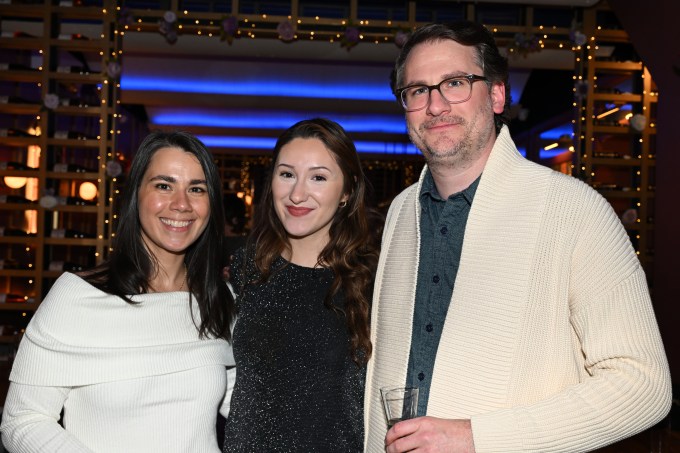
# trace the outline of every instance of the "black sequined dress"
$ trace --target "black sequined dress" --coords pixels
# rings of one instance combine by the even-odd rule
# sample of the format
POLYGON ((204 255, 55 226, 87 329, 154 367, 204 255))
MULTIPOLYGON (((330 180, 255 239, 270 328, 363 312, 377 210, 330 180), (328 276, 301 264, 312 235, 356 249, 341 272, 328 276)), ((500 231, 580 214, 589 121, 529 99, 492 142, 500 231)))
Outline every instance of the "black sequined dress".
MULTIPOLYGON (((273 274, 266 284, 241 288, 244 273, 241 250, 231 266, 232 284, 238 296, 239 313, 233 336, 233 346, 237 369, 237 377, 225 430, 224 452, 284 452, 357 453, 363 450, 363 395, 365 367, 359 368, 349 357, 349 339, 344 316, 323 306, 324 297, 334 278, 330 269, 300 267, 279 258, 273 263, 273 268, 285 267, 273 274)), ((249 281, 255 272, 253 261, 249 260, 244 269, 249 281)), ((343 309, 342 297, 336 297, 333 303, 343 309)))

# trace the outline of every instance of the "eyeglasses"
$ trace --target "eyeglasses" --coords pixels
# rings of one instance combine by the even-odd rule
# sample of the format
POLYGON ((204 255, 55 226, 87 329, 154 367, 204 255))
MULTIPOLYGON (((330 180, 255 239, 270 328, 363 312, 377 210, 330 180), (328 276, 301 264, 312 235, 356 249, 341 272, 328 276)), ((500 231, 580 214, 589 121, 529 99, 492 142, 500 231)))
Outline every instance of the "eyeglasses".
POLYGON ((413 85, 398 89, 396 93, 406 111, 410 112, 421 110, 429 105, 432 91, 437 90, 446 101, 451 104, 462 103, 470 99, 472 92, 472 84, 477 81, 489 81, 486 77, 471 74, 463 76, 459 76, 446 79, 435 85, 413 85))

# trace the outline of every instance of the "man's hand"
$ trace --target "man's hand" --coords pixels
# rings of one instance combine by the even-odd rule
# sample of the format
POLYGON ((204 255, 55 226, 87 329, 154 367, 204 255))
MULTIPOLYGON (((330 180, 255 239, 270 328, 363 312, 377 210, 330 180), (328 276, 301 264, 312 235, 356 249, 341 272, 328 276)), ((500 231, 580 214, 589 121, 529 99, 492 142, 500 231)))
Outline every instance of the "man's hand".
POLYGON ((388 431, 385 439, 386 453, 400 453, 407 452, 430 453, 440 452, 453 453, 475 453, 470 420, 452 420, 429 417, 420 417, 399 422, 388 431))

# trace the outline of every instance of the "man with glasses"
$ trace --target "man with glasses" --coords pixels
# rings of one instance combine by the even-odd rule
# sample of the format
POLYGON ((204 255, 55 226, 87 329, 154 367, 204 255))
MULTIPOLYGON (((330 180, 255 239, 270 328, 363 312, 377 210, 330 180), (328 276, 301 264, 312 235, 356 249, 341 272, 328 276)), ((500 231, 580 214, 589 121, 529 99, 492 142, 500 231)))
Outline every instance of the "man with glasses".
POLYGON ((671 401, 670 375, 644 276, 625 229, 604 199, 582 182, 525 160, 518 152, 510 136, 504 115, 509 104, 507 60, 500 54, 491 33, 479 24, 466 22, 449 25, 430 24, 415 31, 400 53, 393 73, 392 88, 404 109, 410 139, 422 151, 427 163, 419 181, 393 200, 384 230, 382 251, 376 278, 371 330, 374 352, 368 368, 365 402, 367 453, 416 451, 441 452, 585 451, 609 444, 652 426, 667 414, 671 401), (378 390, 384 386, 414 386, 419 388, 418 418, 399 422, 388 430, 378 390))

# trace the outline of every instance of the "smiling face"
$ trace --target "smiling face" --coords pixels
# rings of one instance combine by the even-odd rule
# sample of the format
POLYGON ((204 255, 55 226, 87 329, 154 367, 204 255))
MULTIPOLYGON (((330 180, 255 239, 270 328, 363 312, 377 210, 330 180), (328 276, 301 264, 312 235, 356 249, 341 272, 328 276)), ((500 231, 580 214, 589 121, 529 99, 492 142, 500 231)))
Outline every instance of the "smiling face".
MULTIPOLYGON (((502 113, 505 97, 505 92, 503 84, 494 84, 490 90, 486 82, 475 82, 472 86, 472 97, 464 103, 449 104, 436 89, 432 91, 429 106, 416 112, 405 112, 409 135, 412 141, 422 152, 430 166, 466 167, 491 151, 495 138, 494 113, 502 113)), ((476 63, 475 50, 472 46, 464 46, 452 40, 440 40, 416 45, 409 55, 404 66, 403 86, 418 84, 433 85, 447 78, 470 74, 483 75, 483 69, 476 63)))
POLYGON ((142 238, 149 251, 160 261, 167 255, 183 255, 188 247, 196 241, 206 228, 210 215, 209 197, 204 172, 197 158, 192 154, 181 149, 165 147, 157 150, 153 156, 141 182, 138 193, 139 218, 142 231, 142 238))
POLYGON ((294 255, 296 248, 304 244, 319 252, 329 242, 329 231, 331 223, 340 203, 348 198, 344 191, 344 180, 342 172, 333 155, 318 138, 295 138, 281 148, 275 164, 272 180, 272 195, 275 211, 278 217, 289 236, 294 255))

